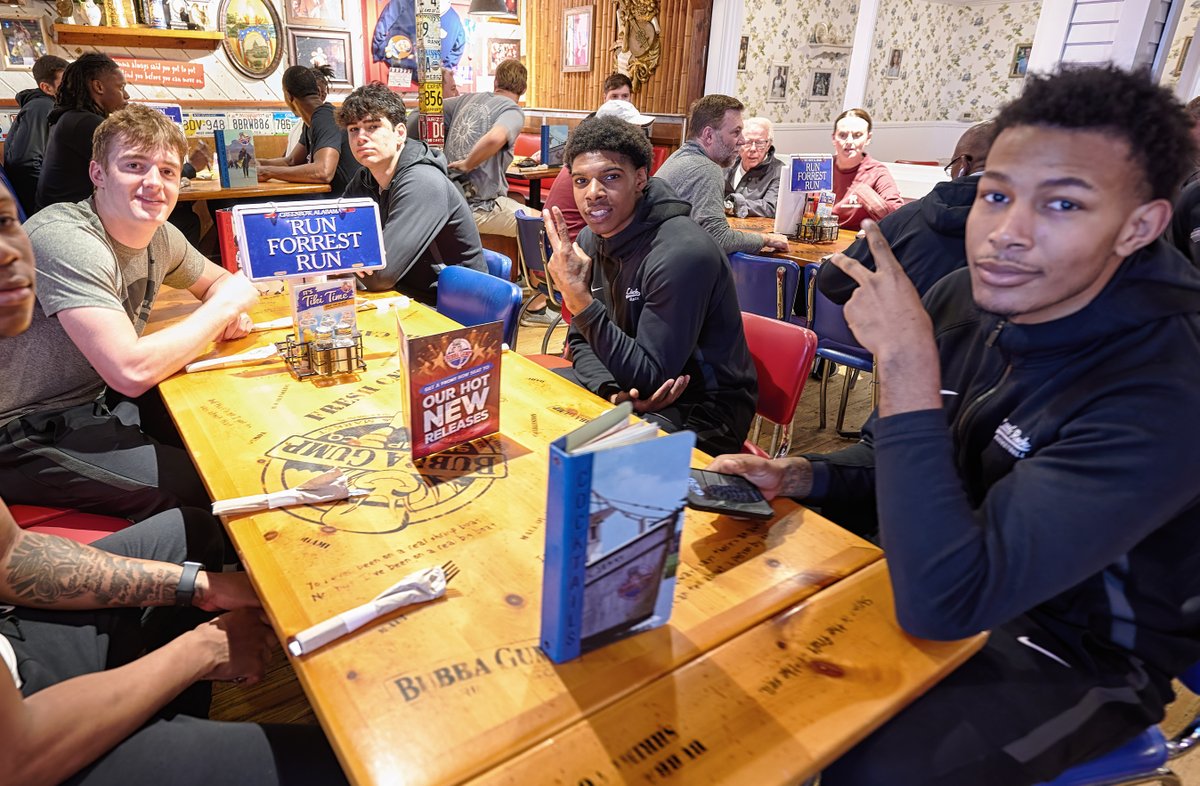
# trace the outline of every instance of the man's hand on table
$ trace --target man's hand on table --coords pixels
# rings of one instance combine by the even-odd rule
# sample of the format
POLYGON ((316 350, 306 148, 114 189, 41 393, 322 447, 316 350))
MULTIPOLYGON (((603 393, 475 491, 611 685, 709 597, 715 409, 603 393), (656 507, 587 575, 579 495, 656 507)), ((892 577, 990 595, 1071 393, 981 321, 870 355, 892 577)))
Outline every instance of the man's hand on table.
POLYGON ((273 645, 278 640, 259 609, 243 609, 228 612, 198 626, 187 634, 189 641, 203 648, 214 666, 202 676, 206 680, 232 681, 249 685, 259 682, 263 678, 273 645))
POLYGON ((208 611, 223 611, 247 608, 259 608, 261 603, 245 572, 217 573, 201 571, 197 576, 192 606, 208 611))
POLYGON ((252 330, 253 322, 247 313, 257 302, 259 295, 253 284, 240 272, 222 278, 214 284, 206 301, 226 310, 231 316, 218 340, 226 341, 244 337, 252 330))
POLYGON ((762 493, 765 499, 771 500, 778 496, 786 496, 801 499, 808 496, 812 489, 812 465, 806 458, 792 457, 772 460, 748 454, 726 454, 715 458, 706 469, 710 471, 741 476, 753 483, 762 493))
POLYGON ((931 321, 913 284, 899 264, 877 225, 871 221, 864 221, 862 226, 876 266, 876 271, 869 270, 853 258, 840 253, 833 255, 830 261, 859 284, 844 307, 846 321, 858 341, 875 356, 880 382, 880 416, 888 416, 904 412, 940 408, 940 366, 931 321))
POLYGON ((466 159, 458 159, 447 164, 449 169, 464 173, 471 171, 468 167, 466 159))
POLYGON ((763 233, 764 249, 766 250, 787 251, 789 248, 788 240, 784 235, 775 233, 763 233))
POLYGON ((548 270, 558 288, 562 293, 565 306, 573 314, 580 314, 593 300, 590 287, 592 261, 577 244, 571 241, 567 224, 559 208, 555 207, 543 213, 546 234, 553 251, 548 264, 548 270))
POLYGON ((634 388, 627 392, 623 391, 612 395, 610 399, 610 403, 617 404, 627 401, 632 401, 634 412, 641 414, 656 412, 674 403, 686 388, 690 380, 690 375, 681 375, 676 378, 666 380, 654 394, 648 399, 640 399, 638 390, 634 388))

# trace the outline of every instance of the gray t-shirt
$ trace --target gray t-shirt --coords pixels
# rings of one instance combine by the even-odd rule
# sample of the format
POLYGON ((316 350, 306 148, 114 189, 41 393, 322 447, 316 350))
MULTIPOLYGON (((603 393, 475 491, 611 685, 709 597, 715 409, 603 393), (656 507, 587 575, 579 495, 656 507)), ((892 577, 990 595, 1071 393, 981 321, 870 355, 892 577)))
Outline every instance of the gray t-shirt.
POLYGON ((507 143, 501 151, 484 162, 468 175, 474 194, 466 194, 473 209, 492 210, 497 197, 507 195, 508 187, 505 172, 513 158, 512 147, 524 124, 524 115, 518 104, 509 98, 492 93, 471 93, 446 100, 443 111, 446 134, 444 152, 449 162, 465 159, 478 140, 497 124, 503 125, 507 134, 507 143))
POLYGON ((31 412, 62 410, 97 399, 104 389, 103 379, 73 343, 55 315, 62 310, 83 307, 100 307, 125 312, 140 337, 153 302, 162 283, 174 288, 188 288, 202 276, 206 261, 172 224, 160 226, 146 249, 132 249, 120 244, 107 235, 89 200, 74 203, 60 203, 43 209, 25 223, 37 259, 36 300, 31 328, 18 337, 0 340, 0 368, 5 369, 6 383, 0 386, 0 425, 31 412))

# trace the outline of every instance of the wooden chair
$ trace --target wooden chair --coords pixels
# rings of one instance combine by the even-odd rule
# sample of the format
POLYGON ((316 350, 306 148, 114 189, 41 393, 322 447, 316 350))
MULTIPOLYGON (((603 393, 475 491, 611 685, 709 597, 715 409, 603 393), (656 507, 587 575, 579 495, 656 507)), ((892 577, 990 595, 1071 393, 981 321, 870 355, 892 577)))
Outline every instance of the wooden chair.
POLYGON ((813 365, 817 344, 817 336, 809 329, 787 322, 743 311, 742 317, 746 340, 754 362, 758 379, 758 398, 753 439, 744 443, 743 452, 769 457, 778 457, 787 455, 791 439, 791 424, 796 408, 813 365), (771 421, 775 427, 772 437, 770 455, 757 446, 762 419, 771 421), (779 436, 782 429, 783 433, 782 442, 779 436))

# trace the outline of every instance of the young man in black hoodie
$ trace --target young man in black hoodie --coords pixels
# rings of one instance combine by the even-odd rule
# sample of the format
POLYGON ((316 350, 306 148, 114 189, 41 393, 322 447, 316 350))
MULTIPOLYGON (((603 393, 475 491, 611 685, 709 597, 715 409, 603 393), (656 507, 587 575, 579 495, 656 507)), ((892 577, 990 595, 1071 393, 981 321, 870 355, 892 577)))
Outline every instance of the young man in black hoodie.
POLYGON ((17 199, 27 213, 34 210, 36 191, 49 131, 48 117, 54 106, 55 98, 67 61, 55 55, 43 55, 34 64, 31 72, 38 87, 19 92, 16 97, 20 110, 9 131, 4 150, 4 168, 17 199))
POLYGON ((822 784, 1022 786, 1051 780, 1066 768, 1115 748, 1162 718, 1173 678, 1200 660, 1200 497, 1196 485, 1200 423, 1191 415, 1200 385, 1200 272, 1160 237, 1193 145, 1182 106, 1144 76, 1108 66, 1028 76, 1022 97, 1004 108, 966 229, 968 268, 947 275, 920 300, 875 226, 867 228, 877 272, 841 255, 832 261, 860 284, 846 305, 847 322, 878 362, 882 396, 860 444, 840 453, 770 462, 732 456, 717 458, 711 469, 746 475, 769 495, 788 494, 824 506, 855 501, 877 513, 901 624, 911 635, 954 640, 991 629, 984 650, 823 773, 822 784))
POLYGON ((605 398, 636 397, 636 391, 658 391, 637 405, 640 411, 656 410, 652 417, 667 430, 690 429, 696 433, 698 447, 712 454, 740 449, 756 409, 756 372, 745 340, 737 297, 728 261, 711 236, 689 217, 690 208, 663 181, 647 176, 653 150, 642 129, 615 117, 596 117, 582 121, 568 140, 563 159, 571 174, 575 200, 587 226, 572 245, 562 213, 554 208, 544 218, 554 252, 548 268, 573 316, 567 339, 573 358, 573 380, 605 398))
POLYGON ((457 264, 486 272, 479 232, 464 196, 449 180, 445 157, 418 139, 406 137, 405 109, 399 96, 382 84, 374 83, 355 89, 341 106, 336 120, 347 131, 351 152, 362 167, 346 187, 345 197, 370 197, 380 205, 387 265, 384 269, 361 274, 365 288, 372 291, 397 290, 429 306, 435 304, 437 274, 444 266, 457 264))

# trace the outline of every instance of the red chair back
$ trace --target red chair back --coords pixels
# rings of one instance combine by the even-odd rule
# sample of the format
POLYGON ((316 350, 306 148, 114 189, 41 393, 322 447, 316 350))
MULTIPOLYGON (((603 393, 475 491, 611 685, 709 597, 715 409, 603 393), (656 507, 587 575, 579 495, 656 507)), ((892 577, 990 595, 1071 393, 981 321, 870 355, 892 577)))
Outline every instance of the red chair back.
POLYGON ((813 364, 817 345, 817 336, 809 329, 787 322, 743 311, 742 317, 747 342, 756 368, 758 379, 758 397, 757 414, 777 424, 790 424, 813 364))

